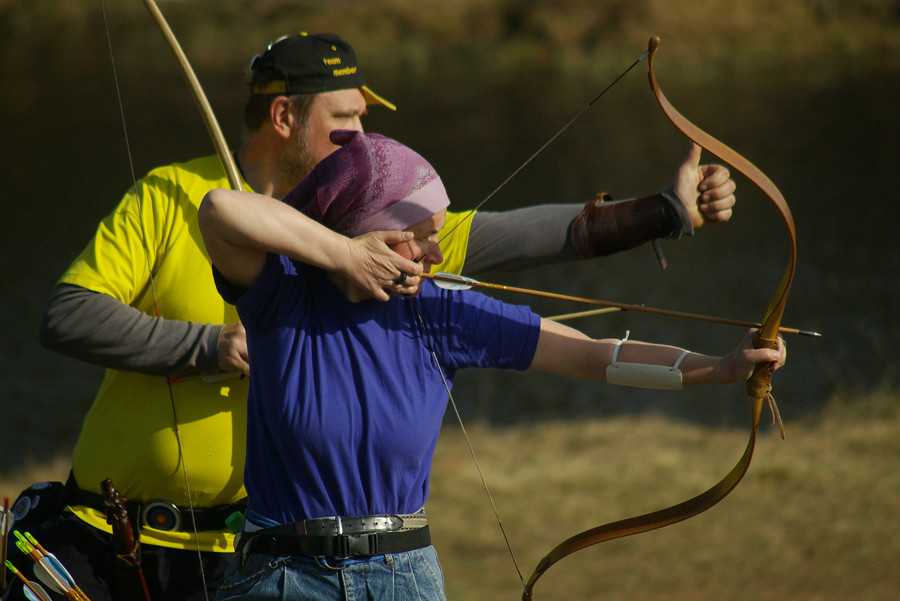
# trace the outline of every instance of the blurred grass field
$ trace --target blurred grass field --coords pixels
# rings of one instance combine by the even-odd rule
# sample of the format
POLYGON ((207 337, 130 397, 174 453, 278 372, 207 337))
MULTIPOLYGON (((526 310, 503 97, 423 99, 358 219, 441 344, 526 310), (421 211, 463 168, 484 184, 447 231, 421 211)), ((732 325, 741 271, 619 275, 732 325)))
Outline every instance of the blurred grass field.
MULTIPOLYGON (((900 600, 900 414, 896 395, 885 393, 861 398, 837 397, 817 420, 789 424, 786 441, 769 430, 762 436, 748 475, 728 499, 700 516, 662 530, 595 546, 562 560, 537 583, 536 599, 677 600, 900 600)), ((746 444, 747 431, 718 430, 651 417, 635 417, 598 421, 558 422, 499 430, 472 428, 471 434, 525 577, 545 553, 566 537, 599 524, 677 503, 708 488, 731 468, 746 444)), ((435 463, 430 510, 451 600, 518 599, 520 585, 458 429, 446 428, 435 463)))
MULTIPOLYGON (((761 438, 748 475, 728 499, 701 516, 659 531, 596 546, 561 561, 537 584, 536 599, 685 600, 897 601, 900 594, 900 401, 894 392, 836 397, 816 419, 787 424, 787 439, 783 441, 768 428, 761 438)), ((469 424, 469 431, 523 571, 528 573, 548 550, 567 536, 599 524, 676 503, 704 490, 729 470, 746 443, 747 431, 709 428, 650 416, 546 423, 500 428, 469 424)), ((458 427, 448 422, 436 454, 429 507, 436 546, 440 554, 449 598, 458 601, 519 598, 520 585, 458 427)), ((30 481, 65 478, 68 460, 61 458, 47 464, 35 464, 0 481, 1 495, 13 495, 30 481)))

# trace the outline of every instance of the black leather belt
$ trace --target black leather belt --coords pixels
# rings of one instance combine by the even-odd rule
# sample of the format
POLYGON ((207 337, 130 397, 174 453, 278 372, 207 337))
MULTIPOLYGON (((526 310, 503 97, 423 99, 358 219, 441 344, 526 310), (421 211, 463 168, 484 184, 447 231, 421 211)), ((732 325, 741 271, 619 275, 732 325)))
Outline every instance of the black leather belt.
POLYGON ((409 530, 376 532, 360 534, 346 534, 334 536, 320 536, 296 534, 295 530, 280 526, 254 532, 241 534, 236 549, 243 561, 251 554, 261 553, 273 555, 298 555, 336 557, 367 556, 405 552, 429 546, 431 542, 429 527, 425 526, 409 530))
MULTIPOLYGON (((142 502, 130 501, 126 503, 126 508, 133 524, 137 524, 167 531, 193 531, 194 527, 190 509, 164 500, 151 500, 142 502)), ((194 508, 193 513, 198 531, 226 531, 226 520, 233 512, 246 510, 246 500, 238 503, 207 508, 194 508)), ((100 494, 80 489, 71 472, 65 486, 68 505, 86 506, 105 513, 104 497, 100 494)))

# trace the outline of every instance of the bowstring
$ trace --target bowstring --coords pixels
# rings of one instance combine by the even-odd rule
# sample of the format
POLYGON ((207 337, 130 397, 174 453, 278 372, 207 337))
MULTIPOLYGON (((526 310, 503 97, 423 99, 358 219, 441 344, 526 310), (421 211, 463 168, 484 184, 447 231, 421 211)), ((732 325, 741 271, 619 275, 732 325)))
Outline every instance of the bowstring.
MULTIPOLYGON (((173 431, 178 447, 185 489, 189 506, 204 600, 209 601, 205 572, 200 544, 189 474, 179 423, 176 403, 172 380, 170 377, 165 377, 173 420, 173 431)), ((128 130, 124 99, 122 95, 115 59, 105 0, 101 0, 101 9, 120 117, 121 127, 123 132, 133 191, 137 197, 141 209, 139 215, 143 213, 144 195, 139 189, 128 130)), ((155 316, 161 318, 160 305, 156 289, 156 283, 149 255, 150 251, 142 219, 140 219, 141 227, 141 238, 149 281, 155 316)), ((140 524, 136 536, 140 537, 140 524)))
POLYGON ((462 432, 469 454, 478 474, 483 488, 490 502, 495 518, 518 577, 524 589, 525 580, 503 523, 494 497, 489 487, 457 405, 455 401, 445 373, 434 350, 428 331, 415 299, 412 299, 413 310, 423 334, 426 343, 426 347, 441 378, 444 387, 447 393, 449 402, 462 432))
POLYGON ((473 218, 476 212, 490 200, 516 176, 541 154, 558 138, 564 133, 613 87, 648 56, 650 49, 646 49, 624 70, 615 78, 600 92, 596 95, 559 128, 522 163, 504 179, 484 198, 472 209, 466 212, 465 216, 439 238, 438 243, 442 242, 459 227, 473 218))
MULTIPOLYGON (((559 128, 545 141, 522 163, 505 178, 471 210, 438 239, 438 245, 445 240, 459 227, 473 218, 476 212, 495 196, 504 187, 552 144, 558 138, 564 133, 613 87, 649 55, 649 49, 646 49, 624 70, 559 128)), ((502 520, 493 495, 488 485, 466 428, 444 372, 430 343, 428 349, 437 368, 447 393, 449 402, 462 432, 466 446, 480 479, 483 488, 490 504, 516 572, 524 590, 526 586, 525 581, 502 520)), ((416 305, 413 309, 423 331, 427 331, 424 321, 416 305)), ((425 256, 415 259, 418 264, 425 256)))

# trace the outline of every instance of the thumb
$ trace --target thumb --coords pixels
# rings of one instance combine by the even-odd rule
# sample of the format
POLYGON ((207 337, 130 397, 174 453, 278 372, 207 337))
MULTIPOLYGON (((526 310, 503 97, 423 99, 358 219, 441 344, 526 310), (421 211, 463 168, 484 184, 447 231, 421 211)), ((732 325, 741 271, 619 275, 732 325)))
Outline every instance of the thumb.
POLYGON ((702 152, 702 147, 692 141, 688 152, 682 164, 682 168, 691 168, 695 169, 699 168, 702 152))

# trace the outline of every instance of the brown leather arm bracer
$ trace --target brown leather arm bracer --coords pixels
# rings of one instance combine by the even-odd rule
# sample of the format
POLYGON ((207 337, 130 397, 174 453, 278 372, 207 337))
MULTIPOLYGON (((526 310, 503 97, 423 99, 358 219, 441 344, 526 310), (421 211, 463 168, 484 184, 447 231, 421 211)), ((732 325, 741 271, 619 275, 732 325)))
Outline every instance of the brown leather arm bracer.
POLYGON ((693 229, 688 218, 679 212, 680 204, 677 199, 662 193, 640 198, 612 202, 610 194, 600 192, 593 200, 589 201, 572 222, 569 229, 569 241, 578 258, 589 258, 608 255, 633 248, 659 238, 678 238, 684 235, 693 235, 693 229))

